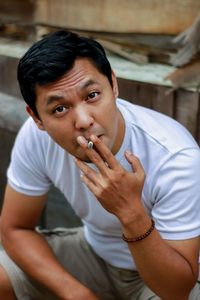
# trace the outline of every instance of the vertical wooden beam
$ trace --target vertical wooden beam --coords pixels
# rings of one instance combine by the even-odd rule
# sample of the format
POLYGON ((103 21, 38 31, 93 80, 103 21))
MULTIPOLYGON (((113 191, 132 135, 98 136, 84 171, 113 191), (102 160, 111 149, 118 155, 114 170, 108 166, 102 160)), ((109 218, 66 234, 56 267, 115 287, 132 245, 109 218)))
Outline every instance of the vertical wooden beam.
POLYGON ((197 117, 198 113, 199 99, 199 94, 194 92, 187 91, 182 89, 181 89, 177 91, 176 96, 176 108, 175 117, 177 121, 178 121, 187 128, 194 137, 196 136, 197 117))
POLYGON ((138 103, 138 88, 140 83, 135 82, 135 81, 119 78, 117 78, 118 82, 119 90, 119 97, 120 97, 133 103, 138 103))
POLYGON ((153 109, 167 115, 171 117, 173 117, 174 111, 173 113, 173 108, 174 94, 172 93, 168 94, 166 93, 168 89, 167 87, 161 86, 157 86, 156 89, 156 95, 154 99, 153 97, 153 109))
POLYGON ((200 93, 198 93, 198 104, 197 119, 196 132, 195 137, 198 144, 200 145, 200 93))

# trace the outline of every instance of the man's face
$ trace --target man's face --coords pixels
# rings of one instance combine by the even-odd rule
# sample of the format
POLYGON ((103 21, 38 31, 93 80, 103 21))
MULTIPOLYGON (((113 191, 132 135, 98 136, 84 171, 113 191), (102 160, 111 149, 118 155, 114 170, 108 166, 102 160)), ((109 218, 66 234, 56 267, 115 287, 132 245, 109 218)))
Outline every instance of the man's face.
POLYGON ((36 89, 37 100, 36 105, 40 120, 30 111, 31 114, 39 128, 47 131, 55 142, 72 155, 86 161, 89 161, 83 150, 77 142, 77 136, 83 136, 89 141, 91 134, 97 135, 108 147, 114 154, 117 152, 122 142, 124 134, 124 120, 116 106, 116 98, 118 95, 118 91, 116 79, 113 73, 113 86, 112 88, 106 76, 100 73, 88 59, 81 58, 76 60, 72 69, 68 72, 62 78, 55 82, 44 86, 37 86, 36 89))

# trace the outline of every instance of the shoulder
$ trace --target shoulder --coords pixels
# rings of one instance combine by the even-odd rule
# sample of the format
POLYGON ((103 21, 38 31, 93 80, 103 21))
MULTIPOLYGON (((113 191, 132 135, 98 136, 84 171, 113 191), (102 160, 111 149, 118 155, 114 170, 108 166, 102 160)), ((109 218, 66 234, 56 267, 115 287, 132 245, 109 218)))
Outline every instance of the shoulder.
POLYGON ((123 116, 127 125, 132 132, 133 139, 140 144, 145 143, 145 147, 149 146, 154 147, 161 148, 167 152, 174 154, 185 149, 191 148, 200 149, 193 137, 185 127, 175 120, 168 116, 148 108, 133 104, 121 99, 117 99, 117 105, 123 116))
POLYGON ((23 125, 19 131, 16 138, 14 146, 13 151, 28 153, 31 155, 39 157, 43 156, 45 157, 47 153, 48 149, 52 148, 57 147, 57 145, 48 134, 46 131, 38 129, 37 125, 35 123, 31 117, 29 117, 23 125))
POLYGON ((24 124, 20 130, 18 134, 13 148, 11 156, 11 161, 7 171, 7 175, 9 184, 17 191, 26 195, 31 195, 36 196, 44 194, 47 192, 51 184, 51 177, 50 175, 55 173, 55 167, 56 163, 63 153, 64 150, 56 144, 46 132, 39 129, 30 117, 24 124))
POLYGON ((19 131, 19 132, 17 136, 17 140, 23 141, 24 140, 28 141, 29 142, 34 141, 35 138, 38 142, 42 139, 44 139, 48 137, 48 135, 45 131, 38 129, 38 128, 35 123, 31 117, 29 117, 22 126, 19 131))

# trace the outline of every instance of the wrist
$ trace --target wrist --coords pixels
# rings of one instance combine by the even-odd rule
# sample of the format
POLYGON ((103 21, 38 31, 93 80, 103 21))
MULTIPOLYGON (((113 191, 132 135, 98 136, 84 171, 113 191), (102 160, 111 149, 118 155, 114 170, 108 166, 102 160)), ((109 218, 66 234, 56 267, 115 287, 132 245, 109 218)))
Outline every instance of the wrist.
POLYGON ((122 239, 126 242, 129 243, 133 243, 143 240, 149 236, 153 231, 155 227, 155 223, 153 219, 151 221, 151 225, 148 230, 144 232, 144 233, 134 237, 129 237, 125 236, 124 232, 122 235, 122 239))
POLYGON ((146 212, 141 213, 135 214, 128 218, 128 217, 123 219, 122 224, 122 229, 124 236, 126 236, 128 238, 136 238, 143 235, 151 228, 152 224, 152 219, 148 216, 146 212))

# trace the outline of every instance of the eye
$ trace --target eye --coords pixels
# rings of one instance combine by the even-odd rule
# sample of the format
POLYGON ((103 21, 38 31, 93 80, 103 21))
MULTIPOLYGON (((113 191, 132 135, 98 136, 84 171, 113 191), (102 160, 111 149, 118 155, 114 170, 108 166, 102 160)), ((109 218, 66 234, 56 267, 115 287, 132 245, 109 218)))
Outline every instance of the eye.
POLYGON ((56 107, 53 111, 54 114, 60 115, 66 112, 66 110, 67 112, 69 108, 64 107, 66 106, 60 105, 56 107))
POLYGON ((92 100, 96 98, 97 98, 100 93, 96 91, 89 93, 87 97, 87 100, 92 100))

